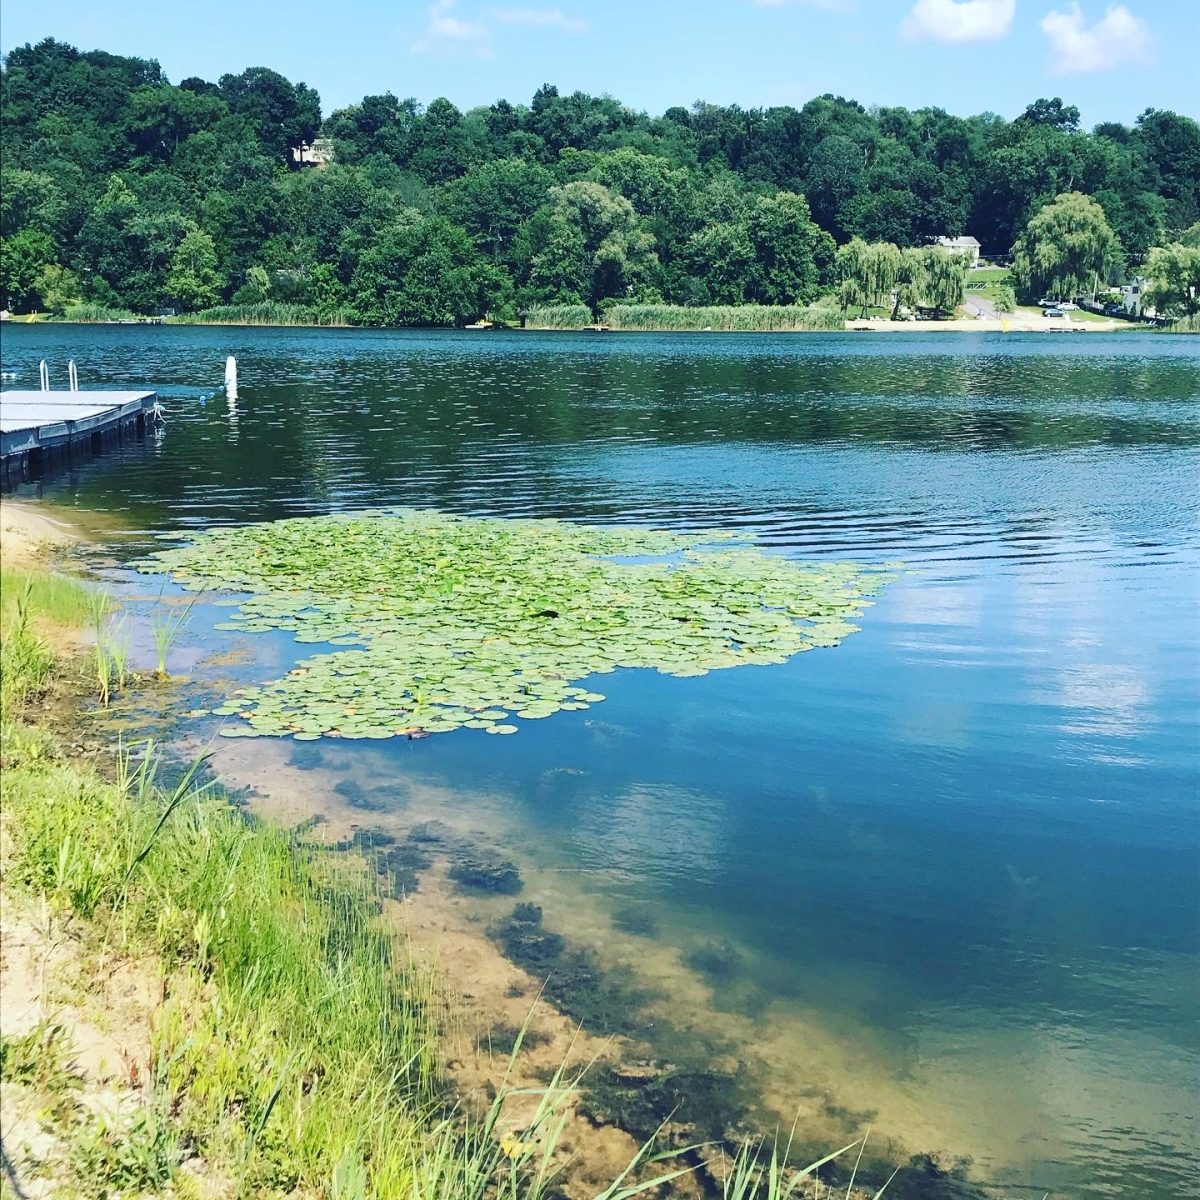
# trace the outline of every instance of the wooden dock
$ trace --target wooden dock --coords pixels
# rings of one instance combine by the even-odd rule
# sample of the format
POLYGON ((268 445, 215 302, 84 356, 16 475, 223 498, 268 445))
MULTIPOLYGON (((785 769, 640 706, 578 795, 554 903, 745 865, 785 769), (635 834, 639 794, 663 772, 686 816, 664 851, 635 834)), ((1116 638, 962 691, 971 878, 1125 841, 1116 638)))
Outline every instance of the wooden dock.
POLYGON ((55 457, 70 459, 77 453, 94 453, 100 451, 106 442, 129 433, 143 433, 154 419, 157 407, 157 394, 149 391, 64 391, 8 390, 0 393, 0 457, 5 482, 38 476, 55 457))

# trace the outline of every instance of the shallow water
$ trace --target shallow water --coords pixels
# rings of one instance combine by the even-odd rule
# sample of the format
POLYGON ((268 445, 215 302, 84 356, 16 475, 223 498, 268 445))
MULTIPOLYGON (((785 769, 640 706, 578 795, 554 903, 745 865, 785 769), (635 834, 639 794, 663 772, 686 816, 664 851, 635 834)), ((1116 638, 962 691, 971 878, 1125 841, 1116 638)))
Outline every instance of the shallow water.
MULTIPOLYGON (((527 893, 554 914, 677 990, 677 1009, 720 1022, 730 1038, 776 1064, 771 1089, 824 1089, 910 1148, 972 1155, 977 1176, 1024 1195, 1190 1197, 1200 1168, 1197 999, 1200 500, 1200 350, 1195 339, 1121 335, 704 336, 406 333, 19 327, 5 329, 4 366, 30 387, 43 356, 58 378, 73 355, 85 384, 157 387, 168 408, 167 429, 19 490, 109 513, 148 533, 403 502, 471 513, 755 531, 764 545, 791 556, 903 561, 908 568, 841 646, 770 666, 677 680, 634 671, 604 677, 606 703, 492 738, 466 731, 417 743, 320 744, 323 770, 452 789, 459 818, 502 829, 530 866, 527 893), (679 952, 726 941, 741 955, 742 973, 714 989, 678 967, 679 952), (659 926, 654 940, 618 936, 599 915, 629 904, 646 906, 659 926), (216 392, 226 353, 239 358, 242 394, 234 406, 216 392)), ((251 640, 263 677, 296 653, 281 636, 251 640)))

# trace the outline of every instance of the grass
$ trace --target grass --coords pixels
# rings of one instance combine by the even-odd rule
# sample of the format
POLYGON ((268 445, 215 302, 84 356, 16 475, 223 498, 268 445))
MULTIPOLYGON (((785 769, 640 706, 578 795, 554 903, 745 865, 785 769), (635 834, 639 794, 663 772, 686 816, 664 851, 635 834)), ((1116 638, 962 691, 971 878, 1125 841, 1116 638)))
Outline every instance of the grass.
POLYGON ((345 311, 324 312, 308 306, 269 301, 255 304, 225 305, 172 317, 169 322, 179 324, 216 324, 282 326, 327 326, 344 327, 352 323, 345 311))
POLYGON ((607 310, 606 322, 613 330, 642 331, 738 331, 742 332, 819 331, 839 331, 844 329, 844 319, 838 308, 821 305, 794 306, 740 305, 691 307, 649 304, 632 305, 618 304, 607 310))
POLYGON ((1200 314, 1193 314, 1178 319, 1165 326, 1159 327, 1160 332, 1177 334, 1192 333, 1190 334, 1200 333, 1200 314))
POLYGON ((54 320, 69 322, 101 322, 127 320, 145 320, 146 318, 128 309, 93 303, 79 303, 68 307, 58 316, 54 320))
MULTIPOLYGON (((57 667, 36 623, 69 615, 82 624, 97 610, 84 587, 30 572, 20 593, 6 601, 0 648, 3 770, 0 775, 7 889, 47 913, 91 961, 152 961, 163 982, 152 1016, 150 1077, 137 1082, 139 1103, 111 1112, 79 1103, 68 1029, 49 1022, 0 1046, 4 1084, 38 1097, 40 1125, 60 1148, 52 1176, 66 1195, 197 1194, 197 1163, 212 1196, 301 1196, 315 1200, 547 1200, 560 1194, 561 1140, 579 1079, 561 1067, 543 1088, 517 1090, 502 1086, 487 1112, 469 1117, 454 1106, 441 1080, 439 1034, 445 1015, 438 980, 414 962, 383 916, 384 886, 373 866, 360 857, 307 847, 298 837, 252 820, 213 784, 200 782, 202 760, 173 777, 149 744, 136 756, 118 748, 109 775, 70 757, 31 718, 57 667), (511 1100, 535 1103, 512 1124, 511 1100)), ((821 1163, 798 1173, 756 1143, 742 1147, 724 1189, 727 1200, 782 1200, 821 1163)), ((648 1142, 596 1198, 627 1200, 692 1170, 652 1152, 648 1142)), ((513 1037, 514 1058, 525 1034, 513 1037)))
POLYGON ((576 305, 556 305, 530 308, 526 314, 525 323, 527 329, 580 329, 594 326, 595 320, 589 307, 583 304, 576 305))

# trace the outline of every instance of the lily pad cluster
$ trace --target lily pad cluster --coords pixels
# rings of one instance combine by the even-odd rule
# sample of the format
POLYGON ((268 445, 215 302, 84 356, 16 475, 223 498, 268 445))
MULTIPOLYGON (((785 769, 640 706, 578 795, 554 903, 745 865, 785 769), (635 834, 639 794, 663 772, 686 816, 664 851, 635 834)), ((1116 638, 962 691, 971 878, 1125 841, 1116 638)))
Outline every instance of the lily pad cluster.
POLYGON ((674 676, 697 676, 726 667, 783 662, 797 652, 836 645, 858 627, 851 622, 887 578, 878 571, 847 563, 799 564, 749 546, 729 546, 728 532, 687 535, 636 528, 598 528, 554 520, 504 520, 461 517, 433 510, 400 510, 292 519, 211 530, 185 544, 161 550, 142 566, 145 571, 167 570, 185 588, 240 593, 233 616, 217 628, 248 632, 289 630, 297 641, 343 647, 308 657, 280 679, 241 690, 213 712, 243 718, 221 728, 226 736, 289 735, 302 740, 330 737, 383 739, 473 728, 500 735, 516 732, 517 722, 580 710, 605 699, 580 681, 621 668, 650 668, 674 676))

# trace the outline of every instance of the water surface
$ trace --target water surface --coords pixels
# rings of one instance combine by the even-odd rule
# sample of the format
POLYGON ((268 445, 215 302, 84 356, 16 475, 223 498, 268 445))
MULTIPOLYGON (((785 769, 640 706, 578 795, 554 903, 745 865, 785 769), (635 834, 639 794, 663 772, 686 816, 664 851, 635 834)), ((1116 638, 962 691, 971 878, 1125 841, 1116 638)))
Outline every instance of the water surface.
MULTIPOLYGON (((3 362, 27 386, 44 356, 58 378, 72 355, 86 384, 156 387, 168 407, 167 429, 20 490, 112 513, 149 532, 402 503, 476 514, 737 529, 790 557, 904 561, 908 569, 838 649, 801 655, 786 664, 676 680, 635 671, 604 677, 605 704, 528 725, 512 739, 460 733, 413 744, 321 744, 320 764, 335 772, 448 786, 462 817, 499 824, 533 865, 530 894, 564 922, 635 903, 655 913, 659 935, 640 950, 614 939, 608 949, 678 982, 678 955, 714 940, 737 948, 745 971, 726 988, 679 984, 678 1006, 724 1011, 729 1034, 777 1065, 776 1088, 825 1089, 910 1147, 972 1156, 977 1175, 1017 1196, 1190 1197, 1198 1167, 1198 820, 1200 480, 1200 350, 1195 339, 1131 335, 578 335, 8 327, 3 362), (216 392, 226 353, 239 358, 241 393, 235 404, 216 392)), ((279 638, 261 641, 260 674, 293 651, 279 638)))

